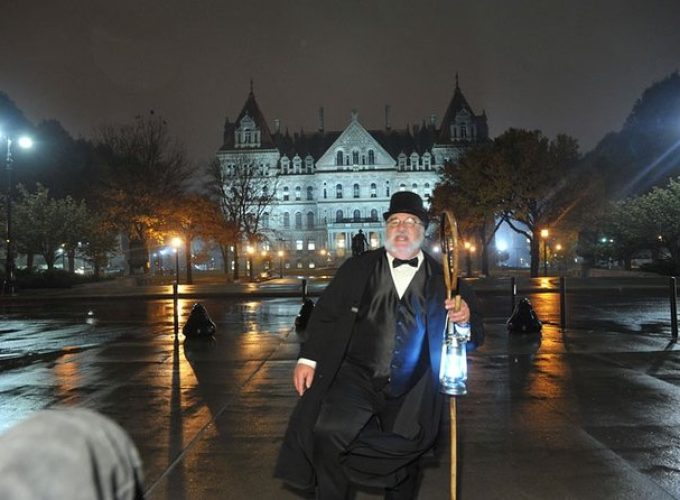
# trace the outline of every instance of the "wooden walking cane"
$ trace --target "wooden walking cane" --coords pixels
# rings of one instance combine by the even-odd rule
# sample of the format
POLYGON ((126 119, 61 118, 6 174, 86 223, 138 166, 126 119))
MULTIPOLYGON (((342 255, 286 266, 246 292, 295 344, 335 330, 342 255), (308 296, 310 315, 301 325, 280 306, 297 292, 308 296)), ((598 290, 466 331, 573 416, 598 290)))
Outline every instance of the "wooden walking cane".
MULTIPOLYGON (((440 241, 444 279, 447 292, 447 298, 455 298, 456 302, 455 309, 460 308, 460 297, 458 293, 458 272, 459 268, 458 249, 458 232, 456 219, 451 211, 446 210, 442 213, 440 223, 440 241)), ((450 473, 450 499, 455 500, 457 496, 457 429, 456 396, 449 396, 450 412, 450 433, 451 449, 450 456, 451 460, 450 473)), ((454 335, 454 324, 446 316, 447 335, 454 335)))

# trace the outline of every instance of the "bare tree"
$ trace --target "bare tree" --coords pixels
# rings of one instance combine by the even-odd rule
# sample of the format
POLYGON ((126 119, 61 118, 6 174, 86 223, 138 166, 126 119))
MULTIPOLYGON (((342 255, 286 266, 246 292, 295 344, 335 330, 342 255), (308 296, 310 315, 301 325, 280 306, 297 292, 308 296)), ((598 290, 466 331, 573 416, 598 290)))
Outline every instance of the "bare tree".
POLYGON ((172 209, 168 201, 181 196, 191 172, 184 148, 178 141, 170 136, 166 121, 151 111, 148 116, 138 116, 129 124, 104 126, 98 133, 98 150, 103 160, 105 171, 103 178, 103 203, 101 208, 105 211, 108 220, 113 222, 129 239, 130 249, 128 260, 131 273, 139 269, 148 272, 148 241, 162 239, 162 229, 167 223, 172 209))
MULTIPOLYGON (((208 166, 210 191, 219 202, 222 213, 227 224, 233 231, 234 280, 239 280, 239 244, 244 243, 254 245, 263 239, 262 231, 263 216, 275 198, 277 178, 263 170, 261 166, 255 164, 252 157, 244 155, 237 158, 232 165, 222 165, 217 159, 208 166)), ((252 264, 250 270, 252 279, 252 264)))

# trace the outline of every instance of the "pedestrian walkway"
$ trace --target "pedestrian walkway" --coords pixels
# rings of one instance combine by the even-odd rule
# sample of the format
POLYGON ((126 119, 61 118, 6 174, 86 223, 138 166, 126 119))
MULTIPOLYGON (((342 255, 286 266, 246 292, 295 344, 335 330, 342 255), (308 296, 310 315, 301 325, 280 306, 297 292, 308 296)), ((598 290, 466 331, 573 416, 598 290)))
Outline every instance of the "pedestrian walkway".
MULTIPOLYGON (((58 405, 86 407, 100 411, 123 425, 138 446, 144 461, 149 499, 301 499, 270 476, 288 416, 297 399, 290 381, 299 343, 291 325, 300 305, 299 298, 210 297, 204 303, 219 327, 215 342, 187 343, 173 332, 171 299, 141 302, 133 295, 95 307, 94 319, 79 311, 91 305, 77 301, 48 310, 16 304, 7 309, 0 333, 0 355, 12 346, 29 351, 39 337, 53 336, 56 343, 42 355, 26 355, 27 363, 0 364, 0 422, 6 426, 43 407, 58 405)), ((499 321, 489 324, 487 343, 469 357, 469 394, 458 400, 459 499, 641 499, 680 498, 680 352, 668 336, 657 333, 596 331, 581 329, 563 331, 548 325, 542 337, 510 337, 499 321)), ((435 454, 427 459, 420 495, 422 500, 447 500, 449 489, 449 420, 445 420, 435 454)), ((181 327, 194 299, 179 298, 181 327)), ((382 498, 377 492, 360 491, 359 500, 382 498)))

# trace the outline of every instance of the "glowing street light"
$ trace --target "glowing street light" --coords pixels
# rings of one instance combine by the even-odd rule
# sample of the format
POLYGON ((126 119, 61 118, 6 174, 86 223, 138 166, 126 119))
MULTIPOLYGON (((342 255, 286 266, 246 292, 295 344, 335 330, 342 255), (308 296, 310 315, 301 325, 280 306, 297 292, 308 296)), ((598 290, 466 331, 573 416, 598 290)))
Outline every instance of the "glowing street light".
POLYGON ((173 248, 175 254, 176 272, 176 282, 178 285, 180 280, 179 275, 179 250, 183 243, 182 239, 178 237, 174 237, 171 241, 171 245, 173 248))
POLYGON ((549 235, 549 230, 547 229, 543 229, 540 231, 540 235, 543 240, 543 256, 544 276, 548 277, 547 276, 548 274, 547 271, 547 242, 549 235))
MULTIPOLYGON (((6 138, 6 170, 7 180, 6 203, 6 253, 4 289, 6 293, 13 294, 15 290, 15 266, 12 229, 12 215, 11 211, 13 182, 12 169, 13 158, 12 153, 12 147, 13 141, 11 135, 0 132, 0 137, 6 138)), ((26 149, 31 148, 33 144, 32 138, 25 136, 21 136, 17 142, 20 148, 26 149)))

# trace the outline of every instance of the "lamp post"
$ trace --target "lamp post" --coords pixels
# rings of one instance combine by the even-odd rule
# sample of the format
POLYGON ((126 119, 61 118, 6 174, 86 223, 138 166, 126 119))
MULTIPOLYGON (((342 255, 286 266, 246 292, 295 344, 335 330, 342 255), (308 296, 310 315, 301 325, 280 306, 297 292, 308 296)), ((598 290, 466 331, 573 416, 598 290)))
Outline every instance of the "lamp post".
POLYGON ((547 267, 547 243, 549 235, 549 230, 547 229, 542 229, 540 233, 541 237, 543 241, 543 258, 544 276, 548 276, 547 267))
POLYGON ((279 250, 278 252, 279 262, 279 273, 281 279, 283 276, 283 258, 284 254, 283 250, 279 250))
POLYGON ((249 278, 249 279, 252 283, 254 280, 253 259, 253 255, 255 251, 255 249, 251 246, 247 246, 246 253, 247 251, 248 256, 249 278))
MULTIPOLYGON (((12 204, 12 190, 13 186, 12 167, 13 160, 12 151, 12 139, 8 134, 5 135, 6 141, 6 169, 7 179, 6 202, 6 251, 5 274, 4 291, 9 294, 13 294, 15 290, 15 265, 13 249, 12 220, 11 206, 12 204)), ((18 139, 19 146, 24 149, 32 148, 32 141, 29 137, 23 136, 18 139)))
POLYGON ((472 254, 476 251, 476 247, 469 242, 467 240, 464 244, 464 248, 466 251, 466 268, 467 276, 470 277, 472 276, 472 254))
POLYGON ((179 275, 179 249, 182 245, 183 242, 181 238, 175 236, 171 241, 171 246, 173 247, 175 255, 176 273, 176 282, 178 285, 180 280, 179 275))

